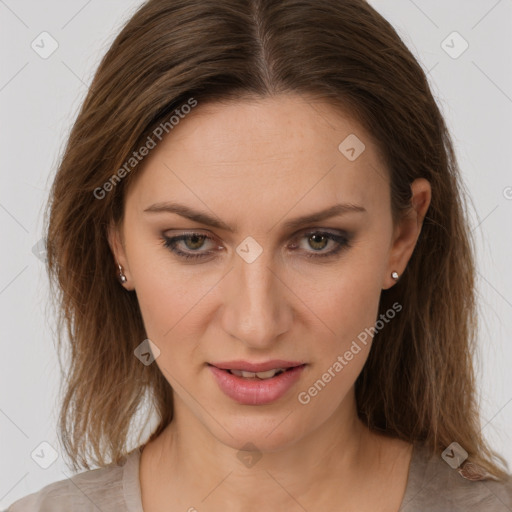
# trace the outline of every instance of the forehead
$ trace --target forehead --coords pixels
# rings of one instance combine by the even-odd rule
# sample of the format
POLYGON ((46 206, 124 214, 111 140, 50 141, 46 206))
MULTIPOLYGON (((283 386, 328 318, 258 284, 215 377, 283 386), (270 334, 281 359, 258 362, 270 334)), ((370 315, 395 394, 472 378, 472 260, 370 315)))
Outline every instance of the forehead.
POLYGON ((289 208, 295 203, 306 199, 311 208, 341 201, 359 204, 375 202, 387 195, 387 173, 383 167, 377 146, 369 135, 355 119, 328 103, 296 95, 283 95, 262 99, 233 100, 225 103, 200 103, 176 125, 156 146, 145 159, 130 193, 142 207, 149 202, 165 201, 185 197, 197 204, 199 198, 225 209, 227 203, 247 207, 289 208))

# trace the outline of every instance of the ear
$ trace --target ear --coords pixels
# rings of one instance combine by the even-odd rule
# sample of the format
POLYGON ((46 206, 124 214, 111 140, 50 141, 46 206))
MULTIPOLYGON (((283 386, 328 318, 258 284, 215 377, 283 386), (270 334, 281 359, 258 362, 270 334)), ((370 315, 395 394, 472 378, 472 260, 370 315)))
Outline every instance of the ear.
POLYGON ((115 224, 112 220, 107 229, 107 237, 109 245, 113 254, 116 274, 118 277, 119 273, 118 263, 122 266, 123 273, 128 280, 124 283, 119 283, 128 290, 133 290, 134 288, 132 284, 134 280, 131 278, 125 247, 124 240, 121 227, 115 224))
POLYGON ((387 289, 394 285, 396 281, 391 278, 392 271, 397 271, 400 276, 404 271, 414 250, 417 241, 422 229, 423 221, 431 201, 431 187, 429 182, 423 178, 417 178, 411 185, 412 196, 411 201, 412 205, 410 209, 402 218, 395 227, 393 236, 393 240, 389 255, 387 271, 386 275, 384 276, 383 289, 387 289))

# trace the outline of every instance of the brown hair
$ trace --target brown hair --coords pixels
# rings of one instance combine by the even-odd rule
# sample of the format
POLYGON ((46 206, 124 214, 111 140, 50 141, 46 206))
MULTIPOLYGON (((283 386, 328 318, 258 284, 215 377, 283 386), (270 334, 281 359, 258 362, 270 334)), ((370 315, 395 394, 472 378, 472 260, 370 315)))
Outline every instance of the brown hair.
POLYGON ((390 24, 363 0, 150 0, 128 21, 101 62, 74 125, 51 190, 47 236, 48 268, 59 311, 59 349, 62 345, 64 325, 69 339, 70 359, 60 417, 60 437, 75 469, 117 462, 128 452, 127 441, 133 420, 148 395, 160 421, 150 438, 158 436, 173 417, 172 389, 155 363, 145 367, 133 354, 146 335, 136 296, 119 285, 114 259, 107 241, 108 224, 122 220, 125 192, 139 169, 113 176, 177 108, 194 98, 198 103, 293 93, 320 99, 351 113, 378 143, 390 175, 393 220, 410 207, 411 182, 418 177, 426 178, 432 186, 432 200, 418 241, 407 268, 396 285, 381 294, 379 315, 399 301, 404 311, 375 336, 369 358, 355 384, 359 416, 368 427, 408 441, 424 443, 437 455, 455 440, 469 453, 468 464, 500 479, 507 475, 493 459, 505 460, 490 449, 481 434, 472 361, 475 345, 476 324, 474 250, 467 222, 464 195, 451 139, 422 69, 390 24), (99 199, 97 192, 107 181, 116 182, 99 199))

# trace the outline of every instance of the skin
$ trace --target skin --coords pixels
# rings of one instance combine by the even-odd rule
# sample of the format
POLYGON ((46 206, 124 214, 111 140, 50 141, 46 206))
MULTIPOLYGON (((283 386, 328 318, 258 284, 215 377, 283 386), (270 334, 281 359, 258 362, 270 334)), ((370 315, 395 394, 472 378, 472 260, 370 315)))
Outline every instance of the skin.
POLYGON ((109 241, 115 258, 124 268, 126 290, 135 290, 149 339, 160 349, 156 363, 174 390, 174 420, 158 438, 145 446, 141 459, 140 478, 144 512, 181 510, 250 512, 270 507, 274 510, 342 510, 398 510, 405 490, 412 449, 410 444, 372 433, 357 419, 354 384, 366 361, 372 339, 307 405, 298 402, 297 393, 308 390, 365 329, 376 324, 380 291, 395 285, 391 271, 403 272, 414 249, 431 196, 430 184, 422 178, 412 183, 412 208, 396 226, 392 223, 388 172, 373 139, 354 119, 327 104, 290 94, 262 99, 243 99, 223 104, 199 104, 150 153, 127 193, 123 223, 109 229, 109 241), (268 405, 241 405, 226 396, 219 388, 205 363, 241 359, 258 362, 276 358, 307 362, 301 378, 285 396, 268 405), (236 228, 234 233, 192 221, 174 213, 143 212, 154 203, 178 202, 211 215, 236 228), (342 202, 364 206, 365 213, 351 212, 286 231, 283 222, 342 202), (203 259, 184 261, 162 245, 162 235, 175 236, 185 231, 213 236, 213 240, 178 242, 181 251, 211 253, 203 259), (337 247, 336 241, 313 240, 303 233, 313 229, 352 233, 349 246, 330 258, 306 258, 307 254, 327 253, 337 247), (365 145, 365 150, 352 162, 337 148, 353 132, 365 145), (242 259, 235 250, 250 235, 264 250, 251 264, 242 259), (249 441, 258 449, 259 460, 249 468, 236 455, 249 441))

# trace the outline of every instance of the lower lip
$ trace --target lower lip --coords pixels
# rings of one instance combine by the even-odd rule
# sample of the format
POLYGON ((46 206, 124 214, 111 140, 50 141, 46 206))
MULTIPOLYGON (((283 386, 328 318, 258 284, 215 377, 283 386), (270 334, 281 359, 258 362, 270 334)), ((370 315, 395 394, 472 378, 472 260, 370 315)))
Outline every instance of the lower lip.
POLYGON ((272 378, 263 380, 250 380, 235 375, 211 365, 209 367, 213 374, 220 388, 226 395, 240 404, 247 405, 263 405, 271 403, 282 397, 298 380, 305 366, 303 365, 292 368, 272 378))

